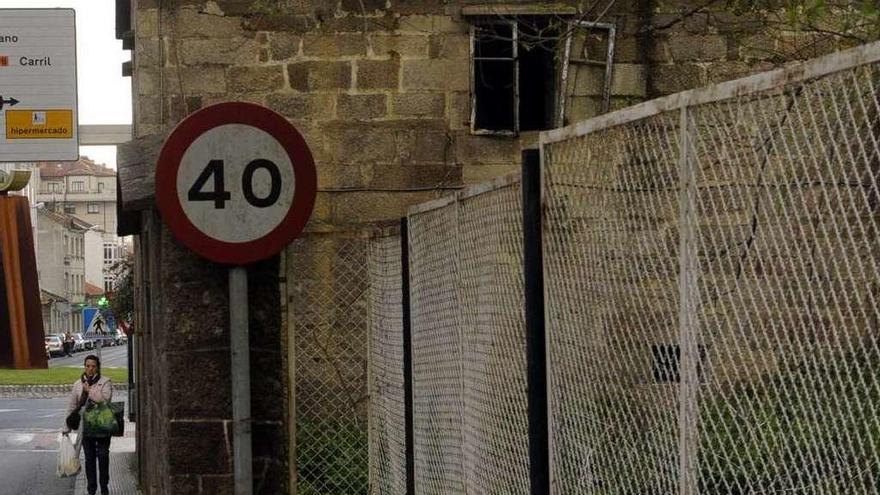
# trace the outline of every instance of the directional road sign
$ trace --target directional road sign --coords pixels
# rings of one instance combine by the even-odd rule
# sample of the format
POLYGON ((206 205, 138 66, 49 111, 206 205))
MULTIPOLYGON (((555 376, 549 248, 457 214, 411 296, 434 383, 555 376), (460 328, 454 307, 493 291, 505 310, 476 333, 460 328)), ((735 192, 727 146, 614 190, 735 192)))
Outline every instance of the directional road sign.
POLYGON ((74 160, 78 159, 76 53, 75 16, 73 9, 0 9, 0 162, 74 160))
POLYGON ((165 142, 158 159, 155 182, 155 196, 162 218, 176 238, 197 254, 216 262, 242 265, 272 256, 293 240, 303 229, 311 213, 316 193, 316 174, 313 158, 302 136, 285 118, 271 110, 251 103, 229 102, 207 107, 191 115, 179 124, 165 142))

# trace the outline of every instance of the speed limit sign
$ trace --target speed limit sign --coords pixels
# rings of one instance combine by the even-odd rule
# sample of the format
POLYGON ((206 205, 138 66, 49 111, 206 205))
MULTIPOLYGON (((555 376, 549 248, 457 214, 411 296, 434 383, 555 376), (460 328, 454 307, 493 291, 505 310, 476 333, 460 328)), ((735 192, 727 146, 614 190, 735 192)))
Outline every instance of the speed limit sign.
POLYGON ((158 158, 155 181, 155 195, 160 214, 174 236, 195 253, 216 262, 238 265, 250 263, 276 254, 302 231, 312 211, 316 193, 316 173, 313 158, 302 136, 284 117, 264 107, 250 103, 230 102, 213 105, 200 110, 183 120, 167 138, 158 158))

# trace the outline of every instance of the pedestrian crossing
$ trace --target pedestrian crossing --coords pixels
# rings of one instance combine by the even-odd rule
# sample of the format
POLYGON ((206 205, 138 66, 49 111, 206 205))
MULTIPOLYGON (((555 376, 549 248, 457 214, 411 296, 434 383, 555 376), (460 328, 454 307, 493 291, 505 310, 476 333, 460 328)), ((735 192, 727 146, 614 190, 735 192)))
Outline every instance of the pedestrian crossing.
POLYGON ((60 447, 60 434, 58 429, 54 430, 0 430, 0 453, 17 452, 21 453, 32 452, 57 452, 60 447))

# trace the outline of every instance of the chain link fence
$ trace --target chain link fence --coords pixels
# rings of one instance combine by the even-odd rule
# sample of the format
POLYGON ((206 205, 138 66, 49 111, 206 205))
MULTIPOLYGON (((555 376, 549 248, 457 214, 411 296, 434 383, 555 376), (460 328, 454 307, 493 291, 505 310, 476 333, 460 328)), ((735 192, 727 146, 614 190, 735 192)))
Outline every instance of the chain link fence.
POLYGON ((545 265, 554 493, 739 493, 874 494, 878 492, 880 440, 880 362, 877 300, 880 296, 878 182, 880 174, 880 66, 875 62, 859 65, 866 58, 878 59, 880 44, 811 63, 803 70, 767 74, 647 105, 545 138, 545 265))
POLYGON ((445 493, 452 495, 464 493, 464 474, 462 444, 462 402, 463 386, 462 377, 460 311, 461 306, 458 288, 459 250, 457 235, 457 204, 453 202, 447 206, 434 209, 411 217, 409 223, 412 342, 413 410, 415 476, 420 493, 436 494, 445 493))
POLYGON ((363 233, 313 234, 298 240, 289 248, 287 273, 289 342, 294 356, 292 362, 294 381, 295 458, 297 474, 296 495, 347 495, 366 494, 368 485, 368 386, 367 375, 368 323, 368 304, 367 239, 363 233))
POLYGON ((458 195, 454 200, 429 204, 409 215, 413 352, 415 476, 416 492, 430 494, 477 493, 527 493, 529 487, 524 309, 521 190, 518 178, 507 178, 458 195))
POLYGON ((370 378, 370 440, 369 445, 371 494, 402 494, 406 492, 405 421, 403 311, 402 302, 403 293, 401 265, 402 261, 400 231, 396 229, 378 234, 369 242, 369 264, 370 378))
POLYGON ((678 247, 677 120, 661 116, 630 127, 618 127, 545 147, 545 251, 546 315, 548 331, 548 391, 552 408, 552 439, 556 493, 629 493, 675 493, 677 484, 677 394, 671 369, 657 368, 660 380, 655 380, 652 368, 655 351, 660 360, 675 352, 678 334, 678 247))
POLYGON ((515 180, 496 182, 490 190, 460 197, 458 202, 459 278, 461 313, 463 388, 463 431, 466 493, 482 493, 527 494, 529 485, 527 386, 524 311, 522 224, 522 194, 518 176, 515 180))
MULTIPOLYGON (((521 191, 518 177, 508 177, 460 194, 456 198, 429 203, 408 215, 412 344, 414 476, 416 492, 430 494, 478 493, 527 493, 529 487, 524 312, 521 191)), ((371 241, 370 282, 372 298, 372 400, 371 477, 375 493, 405 493, 404 452, 399 449, 404 445, 402 389, 392 390, 402 382, 402 333, 400 237, 380 235, 371 241), (394 451, 393 461, 386 453, 394 451)))
MULTIPOLYGON (((549 424, 547 441, 553 494, 877 494, 880 475, 880 121, 880 43, 780 71, 661 99, 542 135, 544 287, 549 424)), ((412 468, 417 494, 513 494, 529 492, 531 472, 524 304, 522 190, 518 177, 509 177, 410 210, 406 259, 397 232, 347 239, 317 237, 301 241, 304 258, 288 271, 296 352, 298 493, 406 493, 407 471, 412 468), (408 263, 412 368, 404 368, 403 263, 408 263), (412 465, 407 465, 405 375, 412 373, 412 465)))

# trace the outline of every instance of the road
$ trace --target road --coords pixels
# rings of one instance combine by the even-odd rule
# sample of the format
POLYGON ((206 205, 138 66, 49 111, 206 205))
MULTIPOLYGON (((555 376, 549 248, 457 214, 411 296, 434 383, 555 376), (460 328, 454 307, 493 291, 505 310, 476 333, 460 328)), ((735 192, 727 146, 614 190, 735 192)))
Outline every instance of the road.
MULTIPOLYGON (((101 355, 102 367, 127 367, 127 345, 119 345, 111 347, 105 347, 101 349, 101 355)), ((49 360, 49 367, 66 367, 70 366, 77 367, 83 367, 83 362, 85 357, 91 354, 97 355, 97 349, 86 351, 80 351, 74 354, 73 357, 54 357, 49 360)), ((1 491, 0 495, 4 495, 1 491)))
POLYGON ((66 399, 0 399, 0 480, 0 495, 72 495, 74 491, 75 478, 58 478, 55 473, 59 444, 59 432, 65 416, 66 406, 66 399))
MULTIPOLYGON (((65 398, 47 399, 0 399, 0 495, 74 495, 75 478, 58 478, 55 473, 59 446, 59 433, 64 421, 67 403, 65 398)), ((127 350, 125 345, 102 348, 102 367, 127 367, 127 350)), ((82 367, 85 356, 98 351, 79 351, 69 358, 52 358, 49 362, 50 367, 67 366, 82 367)), ((113 400, 126 400, 124 395, 113 400)))

